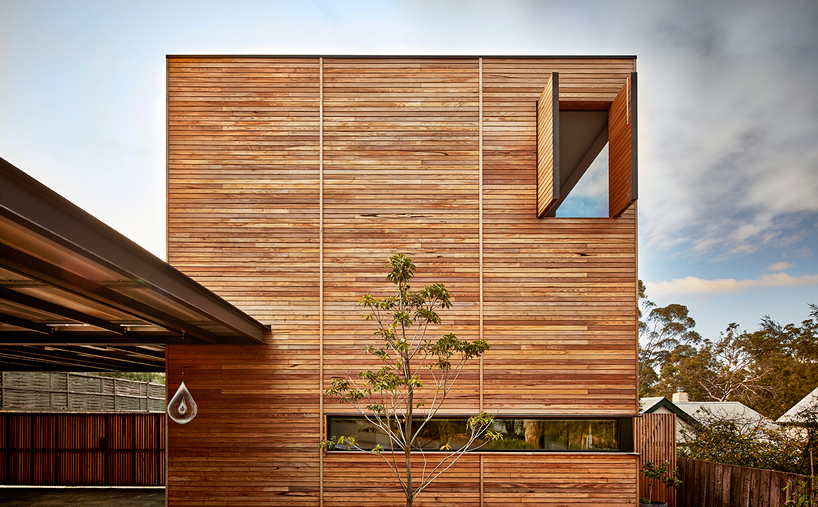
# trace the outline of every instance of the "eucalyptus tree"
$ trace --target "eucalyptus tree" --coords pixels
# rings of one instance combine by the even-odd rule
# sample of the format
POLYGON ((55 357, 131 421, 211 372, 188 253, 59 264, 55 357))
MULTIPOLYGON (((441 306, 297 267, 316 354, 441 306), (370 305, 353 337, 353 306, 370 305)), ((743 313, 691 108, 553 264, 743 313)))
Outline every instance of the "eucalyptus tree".
POLYGON ((335 378, 325 394, 355 408, 375 430, 387 436, 388 447, 378 444, 371 449, 364 449, 354 436, 334 435, 320 443, 327 449, 346 449, 371 452, 381 457, 398 481, 405 495, 407 507, 411 506, 421 493, 464 454, 502 436, 491 429, 493 417, 483 412, 468 417, 461 440, 453 446, 451 441, 442 442, 435 460, 431 465, 421 442, 425 431, 434 424, 433 420, 447 398, 467 362, 478 358, 490 348, 482 338, 472 341, 462 340, 449 332, 434 341, 426 338, 428 328, 442 323, 436 310, 452 308, 451 293, 441 284, 434 284, 412 291, 409 283, 417 269, 410 258, 400 253, 389 258, 387 279, 395 285, 395 294, 382 298, 365 295, 359 304, 370 311, 363 318, 376 324, 374 335, 378 345, 366 345, 365 352, 380 360, 381 368, 361 371, 356 379, 350 374, 345 378, 335 378))

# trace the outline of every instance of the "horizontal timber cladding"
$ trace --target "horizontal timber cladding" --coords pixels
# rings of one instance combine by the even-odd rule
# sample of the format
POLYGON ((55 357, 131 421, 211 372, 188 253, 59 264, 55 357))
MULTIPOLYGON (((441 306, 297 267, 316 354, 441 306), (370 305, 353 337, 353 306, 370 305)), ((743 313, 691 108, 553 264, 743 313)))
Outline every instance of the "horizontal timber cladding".
POLYGON ((271 59, 169 59, 168 69, 168 260, 176 267, 265 324, 272 324, 277 338, 306 339, 317 346, 318 315, 319 187, 319 67, 317 59, 271 59))
POLYGON ((319 485, 319 425, 317 365, 312 346, 305 347, 285 341, 264 346, 167 346, 168 393, 175 392, 183 375, 185 383, 198 408, 196 418, 184 425, 168 422, 169 439, 167 497, 169 506, 220 505, 240 506, 267 505, 296 506, 317 505, 319 485))
MULTIPOLYGON (((414 287, 442 281, 453 295, 454 307, 442 312, 443 325, 429 331, 430 338, 449 331, 470 340, 481 336, 481 281, 483 335, 492 347, 483 360, 483 391, 477 361, 465 370, 444 409, 449 416, 477 412, 482 394, 485 411, 501 414, 616 416, 636 413, 636 215, 633 205, 618 218, 537 219, 536 103, 552 72, 560 72, 560 101, 610 104, 633 69, 632 59, 482 58, 471 58, 273 58, 172 57, 168 59, 168 259, 176 267, 272 328, 265 347, 168 346, 167 367, 171 394, 183 378, 200 409, 189 425, 169 424, 168 505, 364 505, 401 497, 375 456, 318 452, 322 415, 351 410, 320 394, 333 379, 376 365, 361 352, 376 327, 362 320, 358 302, 365 293, 381 296, 391 290, 384 268, 388 256, 402 251, 419 265, 414 287)), ((480 457, 467 456, 420 498, 422 504, 500 505, 504 503, 585 501, 611 505, 636 501, 635 457, 624 455, 502 455, 483 455, 484 493, 480 496, 480 457)))
MULTIPOLYGON (((405 497, 396 477, 383 462, 382 458, 366 453, 358 453, 352 456, 343 452, 327 453, 325 460, 324 507, 337 507, 396 506, 405 504, 405 497), (354 467, 350 467, 350 461, 355 461, 354 467)), ((418 498, 413 506, 451 506, 476 507, 480 506, 479 467, 479 458, 473 455, 463 457, 429 486, 418 498)), ((440 462, 441 454, 430 453, 425 456, 426 463, 420 455, 413 456, 413 482, 417 484, 426 464, 425 474, 430 473, 440 462)))
POLYGON ((490 507, 511 505, 562 506, 566 505, 586 507, 635 505, 636 501, 636 484, 637 478, 636 455, 563 455, 519 455, 485 456, 484 463, 483 506, 490 507))
MULTIPOLYGON (((360 353, 363 346, 373 340, 374 325, 360 319, 363 309, 356 304, 367 293, 384 297, 395 287, 386 280, 384 267, 389 256, 398 252, 408 254, 419 267, 413 288, 436 282, 444 283, 454 296, 454 308, 442 312, 442 326, 430 329, 427 336, 436 338, 448 330, 471 341, 479 336, 478 153, 479 104, 478 59, 450 60, 400 60, 324 59, 324 379, 326 388, 333 378, 380 365, 360 353)), ((453 412, 473 413, 478 411, 479 364, 476 360, 461 376, 445 406, 453 412)), ((325 410, 338 410, 337 403, 328 400, 325 410)))
POLYGON ((216 503, 235 505, 317 505, 319 484, 319 214, 320 88, 318 59, 193 59, 168 59, 168 262, 273 329, 269 345, 254 347, 168 347, 166 364, 170 394, 174 393, 183 377, 198 406, 198 416, 185 426, 169 422, 168 502, 172 507, 216 503))
POLYGON ((484 407, 488 412, 516 413, 598 415, 634 414, 638 412, 636 386, 636 217, 633 207, 619 218, 537 218, 536 125, 537 102, 552 72, 559 72, 560 100, 612 101, 632 69, 633 61, 599 61, 500 60, 484 59, 483 71, 484 275, 484 336, 492 348, 484 360, 484 407))

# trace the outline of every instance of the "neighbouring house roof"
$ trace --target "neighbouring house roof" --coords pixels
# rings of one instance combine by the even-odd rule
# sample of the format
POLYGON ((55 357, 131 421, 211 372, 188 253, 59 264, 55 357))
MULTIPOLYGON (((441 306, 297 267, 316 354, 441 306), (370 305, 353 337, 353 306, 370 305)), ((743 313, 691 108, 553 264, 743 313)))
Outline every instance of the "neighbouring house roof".
POLYGON ((268 328, 193 280, 7 162, 0 157, 0 370, 21 371, 164 371, 165 345, 171 343, 262 344, 268 328))
POLYGON ((640 413, 655 413, 661 409, 665 409, 672 413, 685 422, 689 424, 693 424, 696 422, 694 418, 665 397, 648 397, 640 399, 640 413))
POLYGON ((799 422, 799 414, 802 412, 811 408, 818 408, 818 386, 817 388, 803 398, 780 417, 776 422, 780 424, 797 424, 799 422))
POLYGON ((654 413, 663 408, 675 414, 681 419, 688 423, 694 423, 710 414, 717 417, 724 418, 738 419, 748 421, 760 421, 765 424, 773 424, 767 417, 739 402, 709 402, 679 401, 673 402, 663 397, 648 397, 640 399, 640 413, 654 413))
POLYGON ((753 422, 758 421, 765 425, 771 425, 773 421, 742 403, 730 401, 724 402, 700 402, 689 401, 685 402, 675 402, 675 405, 695 419, 699 420, 707 416, 708 413, 720 418, 741 420, 753 422))

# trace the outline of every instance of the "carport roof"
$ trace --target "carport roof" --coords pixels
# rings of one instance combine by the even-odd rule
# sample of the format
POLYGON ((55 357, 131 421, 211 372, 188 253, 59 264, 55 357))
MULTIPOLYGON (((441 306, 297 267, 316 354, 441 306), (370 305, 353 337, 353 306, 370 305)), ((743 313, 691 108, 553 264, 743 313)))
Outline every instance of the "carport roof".
POLYGON ((164 371, 164 348, 166 344, 241 344, 264 343, 265 326, 29 176, 0 157, 0 369, 15 370, 125 371, 164 371))

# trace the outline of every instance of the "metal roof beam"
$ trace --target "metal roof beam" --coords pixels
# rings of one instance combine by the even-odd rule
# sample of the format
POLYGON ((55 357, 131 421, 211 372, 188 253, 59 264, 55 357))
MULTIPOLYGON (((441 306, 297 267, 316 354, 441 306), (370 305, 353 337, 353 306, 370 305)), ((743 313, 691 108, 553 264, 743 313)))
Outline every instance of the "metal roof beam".
MULTIPOLYGON (((90 345, 121 346, 180 344, 202 344, 189 338, 185 338, 178 334, 160 333, 150 333, 130 332, 120 336, 110 334, 106 332, 95 333, 91 332, 55 331, 49 334, 36 333, 29 331, 0 331, 0 346, 18 346, 29 345, 33 346, 62 345, 90 345)), ((4 316, 0 316, 1 322, 4 316)))
POLYGON ((95 301, 164 328, 183 332, 208 342, 214 343, 218 342, 220 337, 208 331, 204 330, 150 306, 59 267, 46 262, 4 244, 0 244, 0 266, 28 277, 41 280, 70 292, 95 301))
POLYGON ((60 244, 121 274, 128 280, 141 280, 149 284, 152 290, 202 316, 202 320, 214 321, 228 329, 254 342, 263 343, 267 328, 257 321, 168 264, 117 232, 4 160, 0 159, 0 211, 10 219, 60 244))
MULTIPOLYGON (((87 371, 88 368, 99 368, 109 371, 132 371, 127 364, 105 360, 100 358, 84 357, 74 353, 51 350, 47 351, 31 347, 0 347, 0 358, 25 359, 54 364, 60 364, 64 368, 77 369, 73 371, 87 371)), ((164 371, 164 364, 163 367, 161 371, 164 371)))
POLYGON ((75 353, 82 356, 98 357, 107 360, 126 362, 129 366, 134 365, 138 367, 146 366, 164 369, 165 363, 164 356, 160 359, 143 357, 137 357, 128 353, 107 349, 99 349, 91 347, 73 346, 62 346, 54 350, 62 351, 66 351, 70 353, 75 353))
POLYGON ((0 323, 3 323, 18 327, 39 333, 46 335, 49 335, 54 329, 44 324, 34 322, 24 319, 4 314, 0 314, 0 323))
POLYGON ((0 287, 0 299, 11 301, 20 305, 39 310, 94 326, 121 335, 125 333, 124 328, 118 324, 112 323, 103 319, 91 316, 79 311, 71 309, 19 292, 0 287))

